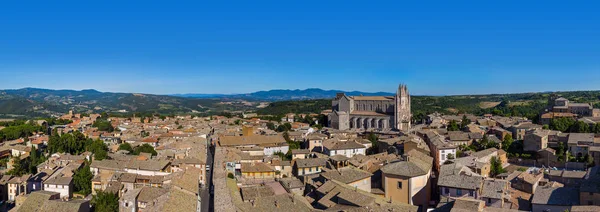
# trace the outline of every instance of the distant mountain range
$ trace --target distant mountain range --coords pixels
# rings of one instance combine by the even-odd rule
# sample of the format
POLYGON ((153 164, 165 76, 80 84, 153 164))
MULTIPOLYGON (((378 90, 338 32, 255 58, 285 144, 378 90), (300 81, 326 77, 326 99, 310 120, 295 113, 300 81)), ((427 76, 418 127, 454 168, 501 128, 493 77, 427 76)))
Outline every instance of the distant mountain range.
MULTIPOLYGON (((330 108, 330 100, 335 97, 337 93, 343 92, 351 96, 393 96, 395 93, 381 92, 374 93, 355 91, 346 92, 338 90, 324 90, 315 88, 300 90, 278 90, 262 91, 244 94, 189 94, 163 95, 101 92, 96 90, 55 90, 35 88, 24 88, 21 89, 0 90, 0 118, 13 117, 30 118, 64 114, 70 110, 82 113, 98 113, 102 112, 125 113, 157 113, 164 114, 187 113, 197 113, 210 114, 226 112, 257 111, 262 114, 280 114, 290 112, 306 112, 317 113, 324 109, 330 108)), ((554 92, 506 94, 470 95, 442 96, 412 96, 413 113, 427 114, 433 112, 462 113, 485 113, 513 111, 517 109, 521 112, 515 115, 527 114, 528 117, 537 117, 540 110, 544 108, 550 96, 562 96, 575 102, 590 103, 596 108, 600 108, 600 91, 569 91, 567 92, 554 92)))
POLYGON ((354 91, 326 90, 315 88, 308 88, 310 89, 299 90, 301 89, 289 90, 281 89, 265 91, 260 91, 251 93, 243 94, 176 94, 172 96, 195 98, 222 98, 239 99, 256 100, 273 101, 296 100, 319 99, 325 99, 334 98, 337 93, 346 93, 346 95, 353 96, 363 95, 366 96, 391 96, 395 95, 394 93, 384 92, 376 92, 372 93, 368 92, 354 91))
MULTIPOLYGON (((133 112, 150 113, 176 113, 236 111, 257 109, 261 102, 268 102, 290 100, 329 99, 335 97, 336 93, 343 92, 338 90, 307 89, 303 90, 278 90, 262 91, 245 94, 183 94, 165 95, 101 92, 93 89, 81 90, 56 90, 36 88, 0 90, 0 117, 39 117, 64 114, 70 110, 88 113, 111 112, 129 113, 133 112)), ((380 92, 374 93, 352 91, 346 93, 350 95, 363 95, 367 96, 380 95, 395 95, 391 93, 380 92)))
MULTIPOLYGON (((78 112, 93 113, 98 112, 120 112, 125 113, 132 112, 155 113, 166 113, 205 112, 215 108, 225 108, 219 104, 220 100, 212 99, 201 99, 149 94, 121 93, 102 92, 95 90, 56 90, 33 88, 25 88, 21 89, 0 90, 0 117, 20 116, 29 117, 39 117, 64 114, 70 110, 74 110, 78 112)), ((234 104, 229 104, 226 109, 237 109, 234 104)))

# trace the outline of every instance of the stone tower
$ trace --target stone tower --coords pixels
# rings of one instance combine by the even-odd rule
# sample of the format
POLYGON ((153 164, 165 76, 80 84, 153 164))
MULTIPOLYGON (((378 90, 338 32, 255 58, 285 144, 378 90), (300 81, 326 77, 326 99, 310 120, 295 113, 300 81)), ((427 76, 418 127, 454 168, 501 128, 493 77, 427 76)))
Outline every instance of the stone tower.
POLYGON ((411 116, 412 118, 411 109, 411 104, 410 95, 408 91, 407 86, 403 84, 400 84, 397 91, 395 98, 395 102, 394 127, 401 131, 408 131, 411 126, 411 116))

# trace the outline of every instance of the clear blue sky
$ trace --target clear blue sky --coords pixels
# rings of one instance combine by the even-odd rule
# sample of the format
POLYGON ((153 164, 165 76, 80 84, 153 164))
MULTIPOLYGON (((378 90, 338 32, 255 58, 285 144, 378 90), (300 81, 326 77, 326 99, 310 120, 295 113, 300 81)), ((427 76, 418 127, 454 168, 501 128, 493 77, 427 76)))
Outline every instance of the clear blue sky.
POLYGON ((407 83, 412 93, 432 95, 482 93, 503 93, 556 90, 600 90, 600 4, 596 1, 431 1, 316 1, 220 1, 213 3, 194 1, 79 1, 5 1, 0 4, 0 89, 35 87, 58 89, 95 89, 114 92, 137 92, 163 94, 178 93, 245 93, 259 90, 309 88, 373 91, 394 91, 398 83, 407 83))

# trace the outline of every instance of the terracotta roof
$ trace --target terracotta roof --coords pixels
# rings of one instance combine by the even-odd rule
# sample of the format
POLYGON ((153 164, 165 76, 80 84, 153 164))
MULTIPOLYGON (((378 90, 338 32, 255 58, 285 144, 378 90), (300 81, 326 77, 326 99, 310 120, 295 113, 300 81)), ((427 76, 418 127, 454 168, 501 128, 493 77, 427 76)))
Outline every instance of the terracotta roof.
POLYGON ((192 193, 198 193, 199 185, 199 179, 201 171, 201 169, 197 168, 189 167, 181 174, 173 179, 172 182, 173 185, 192 193))
POLYGON ((373 174, 370 173, 365 171, 353 168, 341 168, 343 169, 335 170, 331 170, 321 173, 322 174, 320 175, 329 180, 336 180, 347 184, 351 183, 368 178, 370 178, 373 174))
POLYGON ((470 140, 469 135, 469 133, 458 131, 449 131, 448 134, 449 140, 454 141, 466 141, 470 140))
POLYGON ((549 205, 559 205, 566 206, 577 205, 580 203, 579 198, 579 191, 577 188, 559 187, 558 188, 554 187, 538 187, 535 192, 531 201, 532 204, 549 205))
POLYGON ((323 141, 323 146, 328 149, 331 150, 336 150, 355 149, 359 149, 366 148, 364 145, 357 143, 354 141, 340 141, 339 139, 335 138, 331 139, 330 139, 323 141))
POLYGON ((158 139, 154 137, 149 137, 144 139, 140 142, 150 143, 154 143, 158 142, 158 139))
POLYGON ((242 163, 241 166, 241 171, 244 172, 273 172, 274 170, 274 168, 269 165, 265 163, 259 162, 261 163, 242 163))
POLYGON ((310 158, 308 159, 299 159, 295 160, 296 166, 299 168, 305 168, 321 166, 325 166, 327 162, 327 159, 321 158, 310 158))
POLYGON ((219 142, 221 146, 230 146, 249 145, 253 145, 276 144, 285 144, 286 142, 282 135, 271 136, 253 135, 251 136, 222 136, 219 138, 219 142))
POLYGON ((391 174, 400 176, 413 177, 425 175, 430 172, 431 168, 432 168, 433 158, 430 157, 416 150, 413 150, 408 153, 407 161, 402 161, 388 164, 383 167, 381 171, 386 174, 391 174))
POLYGON ((474 190, 481 187, 482 179, 484 178, 474 173, 467 167, 461 164, 455 163, 453 164, 441 165, 440 170, 438 185, 440 186, 465 189, 474 190))
POLYGON ((167 193, 167 189, 155 187, 143 187, 139 193, 138 196, 137 200, 141 202, 152 202, 163 195, 164 195, 167 193))
POLYGON ((455 200, 453 206, 451 210, 451 212, 477 212, 482 211, 485 206, 485 202, 484 201, 466 198, 460 198, 455 200))
POLYGON ((275 194, 271 188, 267 186, 255 186, 253 187, 245 187, 240 189, 241 191, 241 195, 244 201, 256 200, 257 198, 271 196, 275 195, 275 194))
POLYGON ((197 211, 198 198, 197 196, 187 193, 175 188, 171 188, 170 190, 168 199, 164 205, 162 211, 169 212, 192 211, 197 211))

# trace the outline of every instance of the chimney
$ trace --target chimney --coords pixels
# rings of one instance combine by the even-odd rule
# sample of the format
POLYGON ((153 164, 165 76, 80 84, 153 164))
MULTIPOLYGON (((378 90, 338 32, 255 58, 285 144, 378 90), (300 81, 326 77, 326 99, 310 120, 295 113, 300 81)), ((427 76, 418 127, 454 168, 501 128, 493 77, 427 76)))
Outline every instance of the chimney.
POLYGON ((279 209, 278 201, 276 200, 275 199, 274 203, 277 209, 278 207, 279 209))

